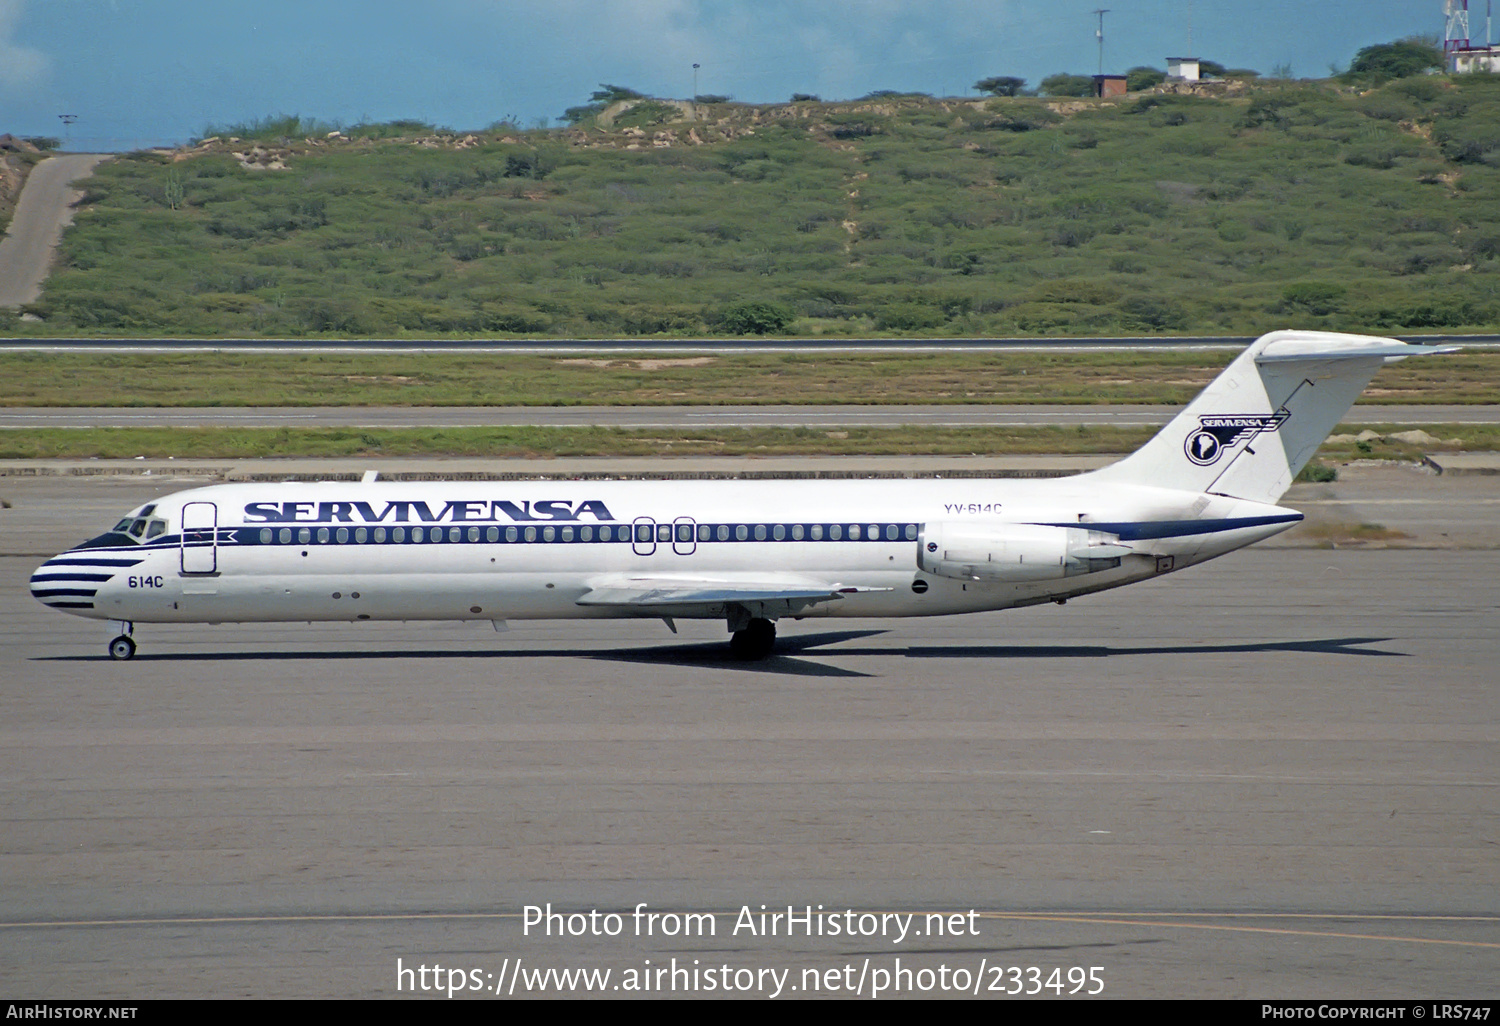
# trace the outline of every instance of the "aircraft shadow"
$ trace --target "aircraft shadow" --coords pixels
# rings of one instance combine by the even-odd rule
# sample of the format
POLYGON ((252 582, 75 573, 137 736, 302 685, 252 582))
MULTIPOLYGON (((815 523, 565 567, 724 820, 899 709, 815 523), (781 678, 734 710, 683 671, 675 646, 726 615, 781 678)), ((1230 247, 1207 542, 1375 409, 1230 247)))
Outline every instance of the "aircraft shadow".
MULTIPOLYGON (((885 630, 863 630, 835 631, 778 638, 775 653, 767 659, 756 661, 741 661, 729 655, 726 643, 694 643, 651 648, 587 653, 588 658, 644 664, 696 665, 792 676, 870 677, 874 675, 797 658, 797 654, 831 644, 881 635, 885 630)), ((839 649, 836 654, 843 654, 849 650, 839 649)))
MULTIPOLYGON (((1201 655, 1247 653, 1306 653, 1336 655, 1410 658, 1407 653, 1385 651, 1368 647, 1393 640, 1384 636, 1208 645, 1133 646, 1067 645, 981 645, 911 646, 904 651, 908 658, 974 658, 1021 659, 1100 658, 1152 655, 1201 655)), ((883 650, 871 649, 861 650, 841 649, 839 654, 876 654, 883 650)))
MULTIPOLYGON (((1135 656, 1172 655, 1192 656, 1243 653, 1301 653, 1345 656, 1410 658, 1407 653, 1384 651, 1369 646, 1394 640, 1386 637, 1361 637, 1208 645, 1131 646, 1071 645, 962 645, 891 647, 845 647, 818 653, 823 647, 888 633, 877 629, 821 632, 778 639, 776 652, 766 660, 740 661, 729 654, 727 642, 698 642, 641 648, 588 651, 577 649, 394 650, 262 652, 143 653, 138 659, 149 662, 296 661, 316 660, 349 661, 400 659, 487 659, 579 658, 644 665, 694 666, 796 677, 870 677, 875 675, 801 657, 805 652, 826 656, 903 656, 914 659, 1098 659, 1135 656)), ((109 659, 104 655, 37 656, 34 661, 93 662, 109 659)))
MULTIPOLYGON (((357 661, 399 659, 531 659, 539 657, 578 658, 652 665, 689 665, 794 676, 866 677, 870 674, 797 658, 797 653, 844 641, 860 639, 886 633, 882 630, 849 630, 778 638, 776 653, 761 661, 741 661, 730 655, 727 641, 691 643, 633 649, 586 650, 564 649, 407 650, 212 652, 167 653, 142 652, 135 661, 146 662, 180 663, 269 660, 274 661, 357 661)), ((109 661, 106 655, 37 656, 35 661, 78 662, 109 661)), ((890 654, 885 649, 869 651, 890 654)))

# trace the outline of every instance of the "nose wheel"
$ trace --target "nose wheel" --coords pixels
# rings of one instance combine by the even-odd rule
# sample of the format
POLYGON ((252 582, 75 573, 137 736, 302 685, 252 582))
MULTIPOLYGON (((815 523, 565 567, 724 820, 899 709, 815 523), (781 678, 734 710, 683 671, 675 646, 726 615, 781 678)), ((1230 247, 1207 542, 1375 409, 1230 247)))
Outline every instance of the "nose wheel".
POLYGON ((132 638, 122 635, 115 638, 109 643, 108 652, 112 659, 123 661, 132 659, 136 652, 136 645, 132 638))

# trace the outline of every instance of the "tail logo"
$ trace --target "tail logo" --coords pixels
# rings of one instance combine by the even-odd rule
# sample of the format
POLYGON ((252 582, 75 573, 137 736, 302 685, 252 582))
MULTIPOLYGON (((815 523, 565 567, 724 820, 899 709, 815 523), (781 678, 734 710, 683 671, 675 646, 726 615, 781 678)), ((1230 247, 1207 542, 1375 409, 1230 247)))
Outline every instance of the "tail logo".
POLYGON ((1270 415, 1200 415, 1200 427, 1187 437, 1184 448, 1189 461, 1199 466, 1208 466, 1217 462, 1225 451, 1264 432, 1275 432, 1288 418, 1290 414, 1283 410, 1270 415))

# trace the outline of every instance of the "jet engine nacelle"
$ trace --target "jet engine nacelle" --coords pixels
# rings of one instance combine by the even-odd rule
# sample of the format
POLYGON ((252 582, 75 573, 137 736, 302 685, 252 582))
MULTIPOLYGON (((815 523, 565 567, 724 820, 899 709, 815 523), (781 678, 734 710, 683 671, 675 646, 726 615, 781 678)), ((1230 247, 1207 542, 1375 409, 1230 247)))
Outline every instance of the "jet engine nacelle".
POLYGON ((918 565, 921 570, 939 576, 964 580, 1022 582, 1059 579, 1119 567, 1122 558, 1133 551, 1115 535, 1081 528, 964 521, 926 523, 918 538, 918 565))

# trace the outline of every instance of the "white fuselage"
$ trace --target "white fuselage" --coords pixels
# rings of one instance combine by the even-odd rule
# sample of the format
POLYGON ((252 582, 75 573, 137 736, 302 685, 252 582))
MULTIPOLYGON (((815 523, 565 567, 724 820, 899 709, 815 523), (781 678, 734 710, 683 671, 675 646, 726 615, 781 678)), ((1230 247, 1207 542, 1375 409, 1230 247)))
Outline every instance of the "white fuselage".
POLYGON ((839 481, 408 483, 232 484, 175 493, 143 509, 166 525, 151 539, 111 533, 52 559, 33 577, 32 590, 43 603, 86 617, 135 622, 466 620, 608 617, 722 617, 727 603, 702 598, 702 588, 722 587, 730 595, 824 589, 837 595, 809 603, 760 607, 753 615, 909 616, 945 614, 1034 604, 1124 585, 1212 558, 1291 527, 1301 516, 1281 507, 1221 496, 1134 485, 1100 484, 1088 475, 1049 481, 998 479, 839 481), (1092 571, 1038 580, 943 575, 919 569, 919 549, 935 525, 1006 532, 1008 524, 1082 528, 1116 537, 1129 553, 1092 571), (691 601, 594 601, 627 588, 669 590, 676 583, 700 588, 691 601))

